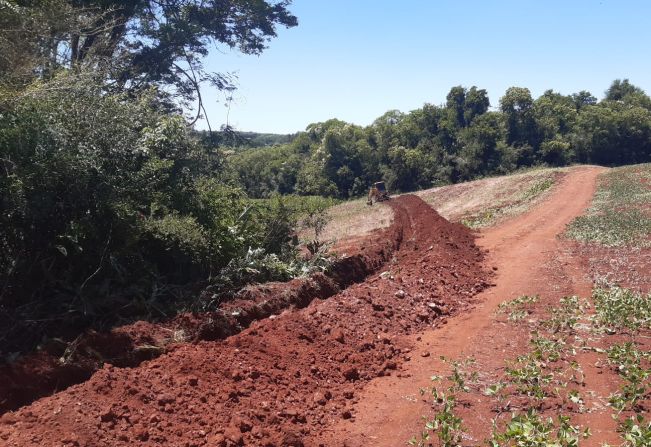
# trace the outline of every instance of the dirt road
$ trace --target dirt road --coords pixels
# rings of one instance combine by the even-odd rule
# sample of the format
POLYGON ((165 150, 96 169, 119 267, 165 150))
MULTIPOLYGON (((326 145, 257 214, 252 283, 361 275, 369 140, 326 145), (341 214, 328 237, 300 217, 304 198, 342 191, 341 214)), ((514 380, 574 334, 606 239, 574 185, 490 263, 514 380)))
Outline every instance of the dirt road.
MULTIPOLYGON (((588 206, 594 194, 597 176, 604 169, 595 167, 586 167, 570 171, 548 200, 525 214, 505 222, 497 227, 482 231, 477 244, 489 252, 488 264, 497 267, 496 285, 479 295, 480 304, 470 312, 453 319, 444 327, 412 336, 415 356, 404 367, 403 377, 388 377, 375 379, 366 388, 357 409, 358 416, 353 424, 344 422, 333 427, 325 435, 325 444, 354 446, 401 446, 423 427, 422 417, 428 414, 428 408, 421 400, 418 391, 420 387, 428 387, 432 374, 445 372, 442 363, 438 359, 439 354, 453 360, 472 355, 485 373, 500 368, 504 359, 521 350, 527 341, 527 335, 513 333, 496 321, 495 311, 499 303, 524 294, 539 294, 552 299, 574 294, 588 297, 592 284, 584 273, 583 267, 569 257, 564 256, 564 242, 556 238, 573 218, 582 214, 588 206), (432 353, 423 358, 421 354, 432 353)), ((490 428, 491 412, 478 405, 466 420, 471 432, 475 431, 474 442, 481 443, 490 428)), ((615 430, 609 415, 603 416, 599 420, 593 441, 613 438, 615 430)))
MULTIPOLYGON (((487 372, 499 367, 497 362, 527 343, 494 322, 493 312, 498 303, 525 293, 539 293, 557 297, 570 293, 586 293, 591 285, 581 277, 582 267, 562 257, 563 244, 555 238, 568 222, 583 211, 592 197, 599 168, 580 168, 571 170, 548 200, 532 211, 481 234, 480 245, 489 251, 488 260, 474 242, 475 236, 463 226, 447 222, 419 198, 407 195, 393 201, 394 223, 365 242, 362 251, 376 246, 381 253, 390 238, 398 249, 391 260, 365 280, 325 300, 306 301, 296 307, 253 324, 245 331, 221 341, 206 341, 179 345, 171 352, 134 368, 118 368, 108 365, 85 382, 0 417, 0 440, 7 446, 226 446, 400 446, 419 430, 426 406, 418 399, 418 387, 428 385, 430 375, 439 368, 438 355, 457 358, 464 354, 474 355, 487 372), (498 269, 491 277, 491 265, 498 269), (491 281, 498 285, 487 289, 491 281)), ((480 444, 491 414, 480 404, 468 410, 474 413, 470 443, 480 444)))

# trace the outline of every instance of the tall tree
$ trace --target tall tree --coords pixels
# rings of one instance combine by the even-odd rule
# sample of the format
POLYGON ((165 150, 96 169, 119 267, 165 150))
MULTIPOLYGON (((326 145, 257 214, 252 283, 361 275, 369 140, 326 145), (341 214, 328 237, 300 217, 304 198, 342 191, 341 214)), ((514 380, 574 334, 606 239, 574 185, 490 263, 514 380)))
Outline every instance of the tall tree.
POLYGON ((466 93, 464 108, 464 117, 466 125, 470 125, 475 118, 487 112, 490 105, 489 98, 486 89, 479 89, 475 86, 472 86, 466 93))
POLYGON ((606 91, 605 94, 605 100, 619 101, 623 100, 629 95, 637 94, 641 93, 644 94, 644 91, 640 88, 630 83, 628 79, 621 80, 617 78, 606 91))
POLYGON ((507 127, 507 143, 513 145, 531 144, 534 139, 535 129, 535 123, 533 111, 533 100, 530 92, 528 88, 514 87, 510 87, 500 101, 500 107, 505 116, 507 127))
MULTIPOLYGON (((153 86, 173 87, 174 96, 186 100, 199 99, 198 110, 202 108, 199 84, 209 82, 221 89, 232 89, 231 77, 223 73, 206 73, 201 60, 213 45, 235 48, 246 54, 260 54, 266 47, 269 40, 277 35, 277 26, 294 27, 298 19, 287 10, 292 0, 15 0, 0 2, 0 24, 13 24, 0 30, 0 45, 7 48, 12 42, 31 41, 32 45, 23 49, 32 53, 33 58, 21 52, 3 53, 5 57, 33 61, 32 73, 42 76, 49 76, 59 68, 83 67, 106 70, 107 88, 116 91, 134 92, 153 86)), ((9 60, 6 65, 15 65, 15 61, 9 60)))

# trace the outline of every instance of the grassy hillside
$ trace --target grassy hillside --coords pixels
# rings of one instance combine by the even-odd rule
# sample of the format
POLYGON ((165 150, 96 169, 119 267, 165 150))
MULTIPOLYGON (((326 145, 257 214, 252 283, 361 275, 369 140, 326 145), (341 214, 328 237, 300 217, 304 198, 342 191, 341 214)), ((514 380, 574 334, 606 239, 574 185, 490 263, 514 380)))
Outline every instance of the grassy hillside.
MULTIPOLYGON (((533 170, 523 173, 506 176, 495 177, 420 191, 415 194, 431 205, 442 215, 452 221, 460 222, 472 228, 480 228, 493 225, 503 219, 523 213, 533 205, 543 199, 569 168, 533 170)), ((345 202, 330 208, 331 220, 323 234, 323 238, 338 241, 350 238, 363 236, 376 229, 388 226, 392 220, 392 212, 389 206, 382 204, 366 205, 366 199, 358 199, 345 202)))

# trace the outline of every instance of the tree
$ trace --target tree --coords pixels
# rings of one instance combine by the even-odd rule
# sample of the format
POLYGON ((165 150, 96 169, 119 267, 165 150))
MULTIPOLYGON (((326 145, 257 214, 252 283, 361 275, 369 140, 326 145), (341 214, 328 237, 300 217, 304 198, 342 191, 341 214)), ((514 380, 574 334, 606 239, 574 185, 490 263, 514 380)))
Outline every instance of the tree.
POLYGON ((507 128, 507 144, 516 147, 521 146, 523 147, 528 146, 527 150, 522 151, 521 154, 524 158, 518 162, 521 163, 530 164, 529 156, 531 149, 536 147, 538 138, 533 108, 533 100, 529 89, 517 87, 510 87, 500 101, 500 106, 501 110, 504 114, 507 128))
POLYGON ((232 80, 227 74, 207 73, 203 70, 202 60, 212 45, 221 45, 237 49, 246 54, 261 54, 271 37, 276 37, 276 26, 294 27, 298 20, 288 10, 291 0, 274 1, 270 0, 16 0, 0 11, 0 23, 14 25, 1 31, 0 42, 12 43, 27 40, 32 44, 21 47, 30 54, 5 53, 7 66, 18 66, 18 59, 32 62, 31 72, 43 77, 51 77, 59 68, 81 68, 106 71, 106 88, 115 91, 135 93, 156 85, 173 87, 175 96, 184 100, 199 99, 198 113, 203 108, 199 88, 202 82, 210 82, 220 89, 232 89, 232 80))
POLYGON ((567 96, 548 90, 534 102, 534 111, 537 129, 541 144, 536 159, 552 165, 562 165, 568 163, 572 157, 568 136, 574 128, 577 117, 576 98, 571 96, 567 96))
POLYGON ((455 124, 459 127, 465 127, 465 122, 466 124, 464 113, 466 98, 466 89, 461 86, 452 87, 446 98, 446 107, 451 111, 455 124))
POLYGON ((642 107, 651 110, 651 98, 640 88, 631 84, 628 79, 622 80, 615 80, 606 92, 606 101, 616 101, 634 107, 642 107))
POLYGON ((597 104, 597 98, 593 96, 590 92, 583 90, 579 92, 571 95, 574 102, 576 109, 579 110, 588 105, 593 105, 597 104))
POLYGON ((619 101, 624 100, 626 96, 640 93, 644 94, 644 91, 640 88, 630 83, 628 79, 621 80, 617 78, 606 91, 605 94, 605 99, 612 101, 619 101))
POLYGON ((446 98, 447 99, 446 106, 451 112, 457 127, 465 127, 469 125, 474 118, 485 113, 488 109, 490 105, 489 99, 486 90, 482 89, 481 90, 474 86, 469 89, 460 86, 456 86, 451 89, 446 98))
POLYGON ((495 171, 499 163, 499 158, 496 150, 498 141, 503 138, 499 113, 495 112, 490 112, 481 116, 474 121, 472 125, 462 131, 459 136, 461 144, 457 165, 458 174, 461 180, 468 180, 481 175, 486 175, 495 171))
POLYGON ((475 118, 487 112, 490 105, 490 103, 486 89, 479 89, 475 86, 473 86, 467 91, 466 95, 464 111, 464 117, 466 124, 470 125, 475 118))

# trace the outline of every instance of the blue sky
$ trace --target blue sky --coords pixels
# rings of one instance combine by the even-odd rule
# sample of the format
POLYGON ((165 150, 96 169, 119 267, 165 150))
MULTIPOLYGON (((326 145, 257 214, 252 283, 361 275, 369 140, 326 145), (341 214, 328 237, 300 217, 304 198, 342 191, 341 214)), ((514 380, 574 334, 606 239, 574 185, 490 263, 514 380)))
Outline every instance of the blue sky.
MULTIPOLYGON (((299 19, 298 27, 280 31, 261 56, 246 56, 230 50, 212 51, 205 61, 209 71, 236 72, 239 86, 230 109, 229 122, 239 130, 281 133, 301 131, 310 123, 336 118, 365 126, 388 110, 398 109, 406 112, 421 107, 424 103, 443 104, 450 88, 455 85, 476 86, 488 90, 492 106, 496 107, 505 90, 511 86, 529 87, 535 97, 550 88, 565 94, 588 90, 599 99, 614 78, 627 78, 647 92, 651 91, 650 25, 651 1, 613 0, 484 0, 393 0, 294 0, 290 9, 299 19)), ((227 112, 222 94, 206 86, 203 91, 210 120, 214 128, 226 122, 227 112)))

